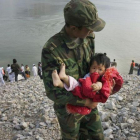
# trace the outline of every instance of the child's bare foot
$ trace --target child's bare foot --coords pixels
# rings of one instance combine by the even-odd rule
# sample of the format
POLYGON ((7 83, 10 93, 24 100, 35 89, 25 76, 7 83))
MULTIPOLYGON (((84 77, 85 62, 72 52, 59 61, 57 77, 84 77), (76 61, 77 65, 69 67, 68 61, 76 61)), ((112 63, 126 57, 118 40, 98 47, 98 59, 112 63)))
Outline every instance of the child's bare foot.
POLYGON ((61 80, 64 80, 67 76, 65 72, 65 65, 66 64, 62 63, 60 69, 60 71, 59 76, 61 80))
POLYGON ((58 76, 57 70, 54 70, 52 73, 53 85, 56 87, 61 87, 62 83, 63 84, 61 80, 60 79, 59 74, 58 76))

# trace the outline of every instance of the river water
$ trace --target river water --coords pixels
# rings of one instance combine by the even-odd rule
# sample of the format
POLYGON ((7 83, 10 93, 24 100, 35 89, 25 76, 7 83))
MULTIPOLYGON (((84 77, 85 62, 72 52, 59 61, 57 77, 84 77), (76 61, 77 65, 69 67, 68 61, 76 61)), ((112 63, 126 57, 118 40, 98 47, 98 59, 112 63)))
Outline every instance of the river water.
MULTIPOLYGON (((65 5, 69 0, 8 0, 0 0, 0 66, 6 68, 7 64, 11 64, 13 58, 16 58, 19 64, 28 64, 31 69, 32 64, 36 64, 40 61, 41 57, 41 52, 42 48, 45 43, 51 36, 60 31, 63 26, 64 26, 63 9, 65 5)), ((96 37, 96 52, 106 52, 112 61, 116 58, 117 66, 118 70, 122 73, 128 73, 130 65, 132 58, 135 62, 140 63, 140 1, 138 0, 91 0, 96 6, 98 10, 99 16, 106 21, 106 27, 101 32, 95 33, 96 37)))

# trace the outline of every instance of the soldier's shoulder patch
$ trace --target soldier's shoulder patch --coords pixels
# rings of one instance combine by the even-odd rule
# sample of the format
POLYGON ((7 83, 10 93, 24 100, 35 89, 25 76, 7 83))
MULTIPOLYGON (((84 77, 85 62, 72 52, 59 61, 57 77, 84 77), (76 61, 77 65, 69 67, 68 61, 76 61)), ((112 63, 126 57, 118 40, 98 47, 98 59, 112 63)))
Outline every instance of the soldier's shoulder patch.
POLYGON ((62 42, 60 36, 60 34, 57 34, 55 35, 48 40, 44 46, 44 48, 46 48, 52 51, 54 51, 54 49, 60 46, 61 46, 62 42))

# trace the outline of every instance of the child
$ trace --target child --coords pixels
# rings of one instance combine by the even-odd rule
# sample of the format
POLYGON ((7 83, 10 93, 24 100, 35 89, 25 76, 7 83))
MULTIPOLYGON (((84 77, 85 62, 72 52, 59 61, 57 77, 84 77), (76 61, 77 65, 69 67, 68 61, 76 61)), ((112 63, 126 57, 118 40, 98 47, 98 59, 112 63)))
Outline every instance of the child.
MULTIPOLYGON (((111 88, 113 84, 113 78, 115 81, 115 85, 113 89, 113 93, 119 91, 122 86, 123 82, 123 80, 115 68, 109 68, 110 64, 110 59, 104 54, 98 53, 100 54, 97 54, 91 59, 90 64, 90 69, 88 75, 87 73, 83 79, 81 78, 79 79, 79 83, 77 80, 70 76, 66 75, 65 70, 65 64, 62 64, 61 66, 59 76, 56 70, 53 71, 52 76, 54 86, 64 88, 68 91, 70 91, 74 94, 72 95, 78 96, 83 99, 89 98, 92 99, 93 102, 106 102, 106 101, 110 95, 111 91, 111 88), (62 79, 63 81, 63 82, 61 81, 62 79)), ((78 113, 84 115, 86 115, 90 113, 91 111, 92 110, 86 107, 76 106, 75 106, 68 104, 67 105, 67 111, 71 113, 78 113)))

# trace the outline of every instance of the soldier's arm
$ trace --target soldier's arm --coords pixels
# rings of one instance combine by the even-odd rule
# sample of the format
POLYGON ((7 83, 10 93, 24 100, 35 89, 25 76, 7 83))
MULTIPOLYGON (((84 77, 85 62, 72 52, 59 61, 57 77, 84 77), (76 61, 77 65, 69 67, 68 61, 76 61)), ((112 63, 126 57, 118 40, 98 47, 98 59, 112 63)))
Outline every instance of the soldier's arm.
POLYGON ((86 100, 83 100, 78 97, 73 95, 72 93, 67 91, 64 89, 63 89, 56 87, 53 86, 52 77, 51 78, 52 72, 55 68, 56 69, 58 70, 60 66, 61 62, 60 61, 49 49, 44 47, 42 51, 42 56, 41 58, 42 64, 43 80, 47 96, 48 96, 48 98, 55 102, 57 104, 65 104, 69 103, 75 105, 84 106, 86 102, 86 100))

